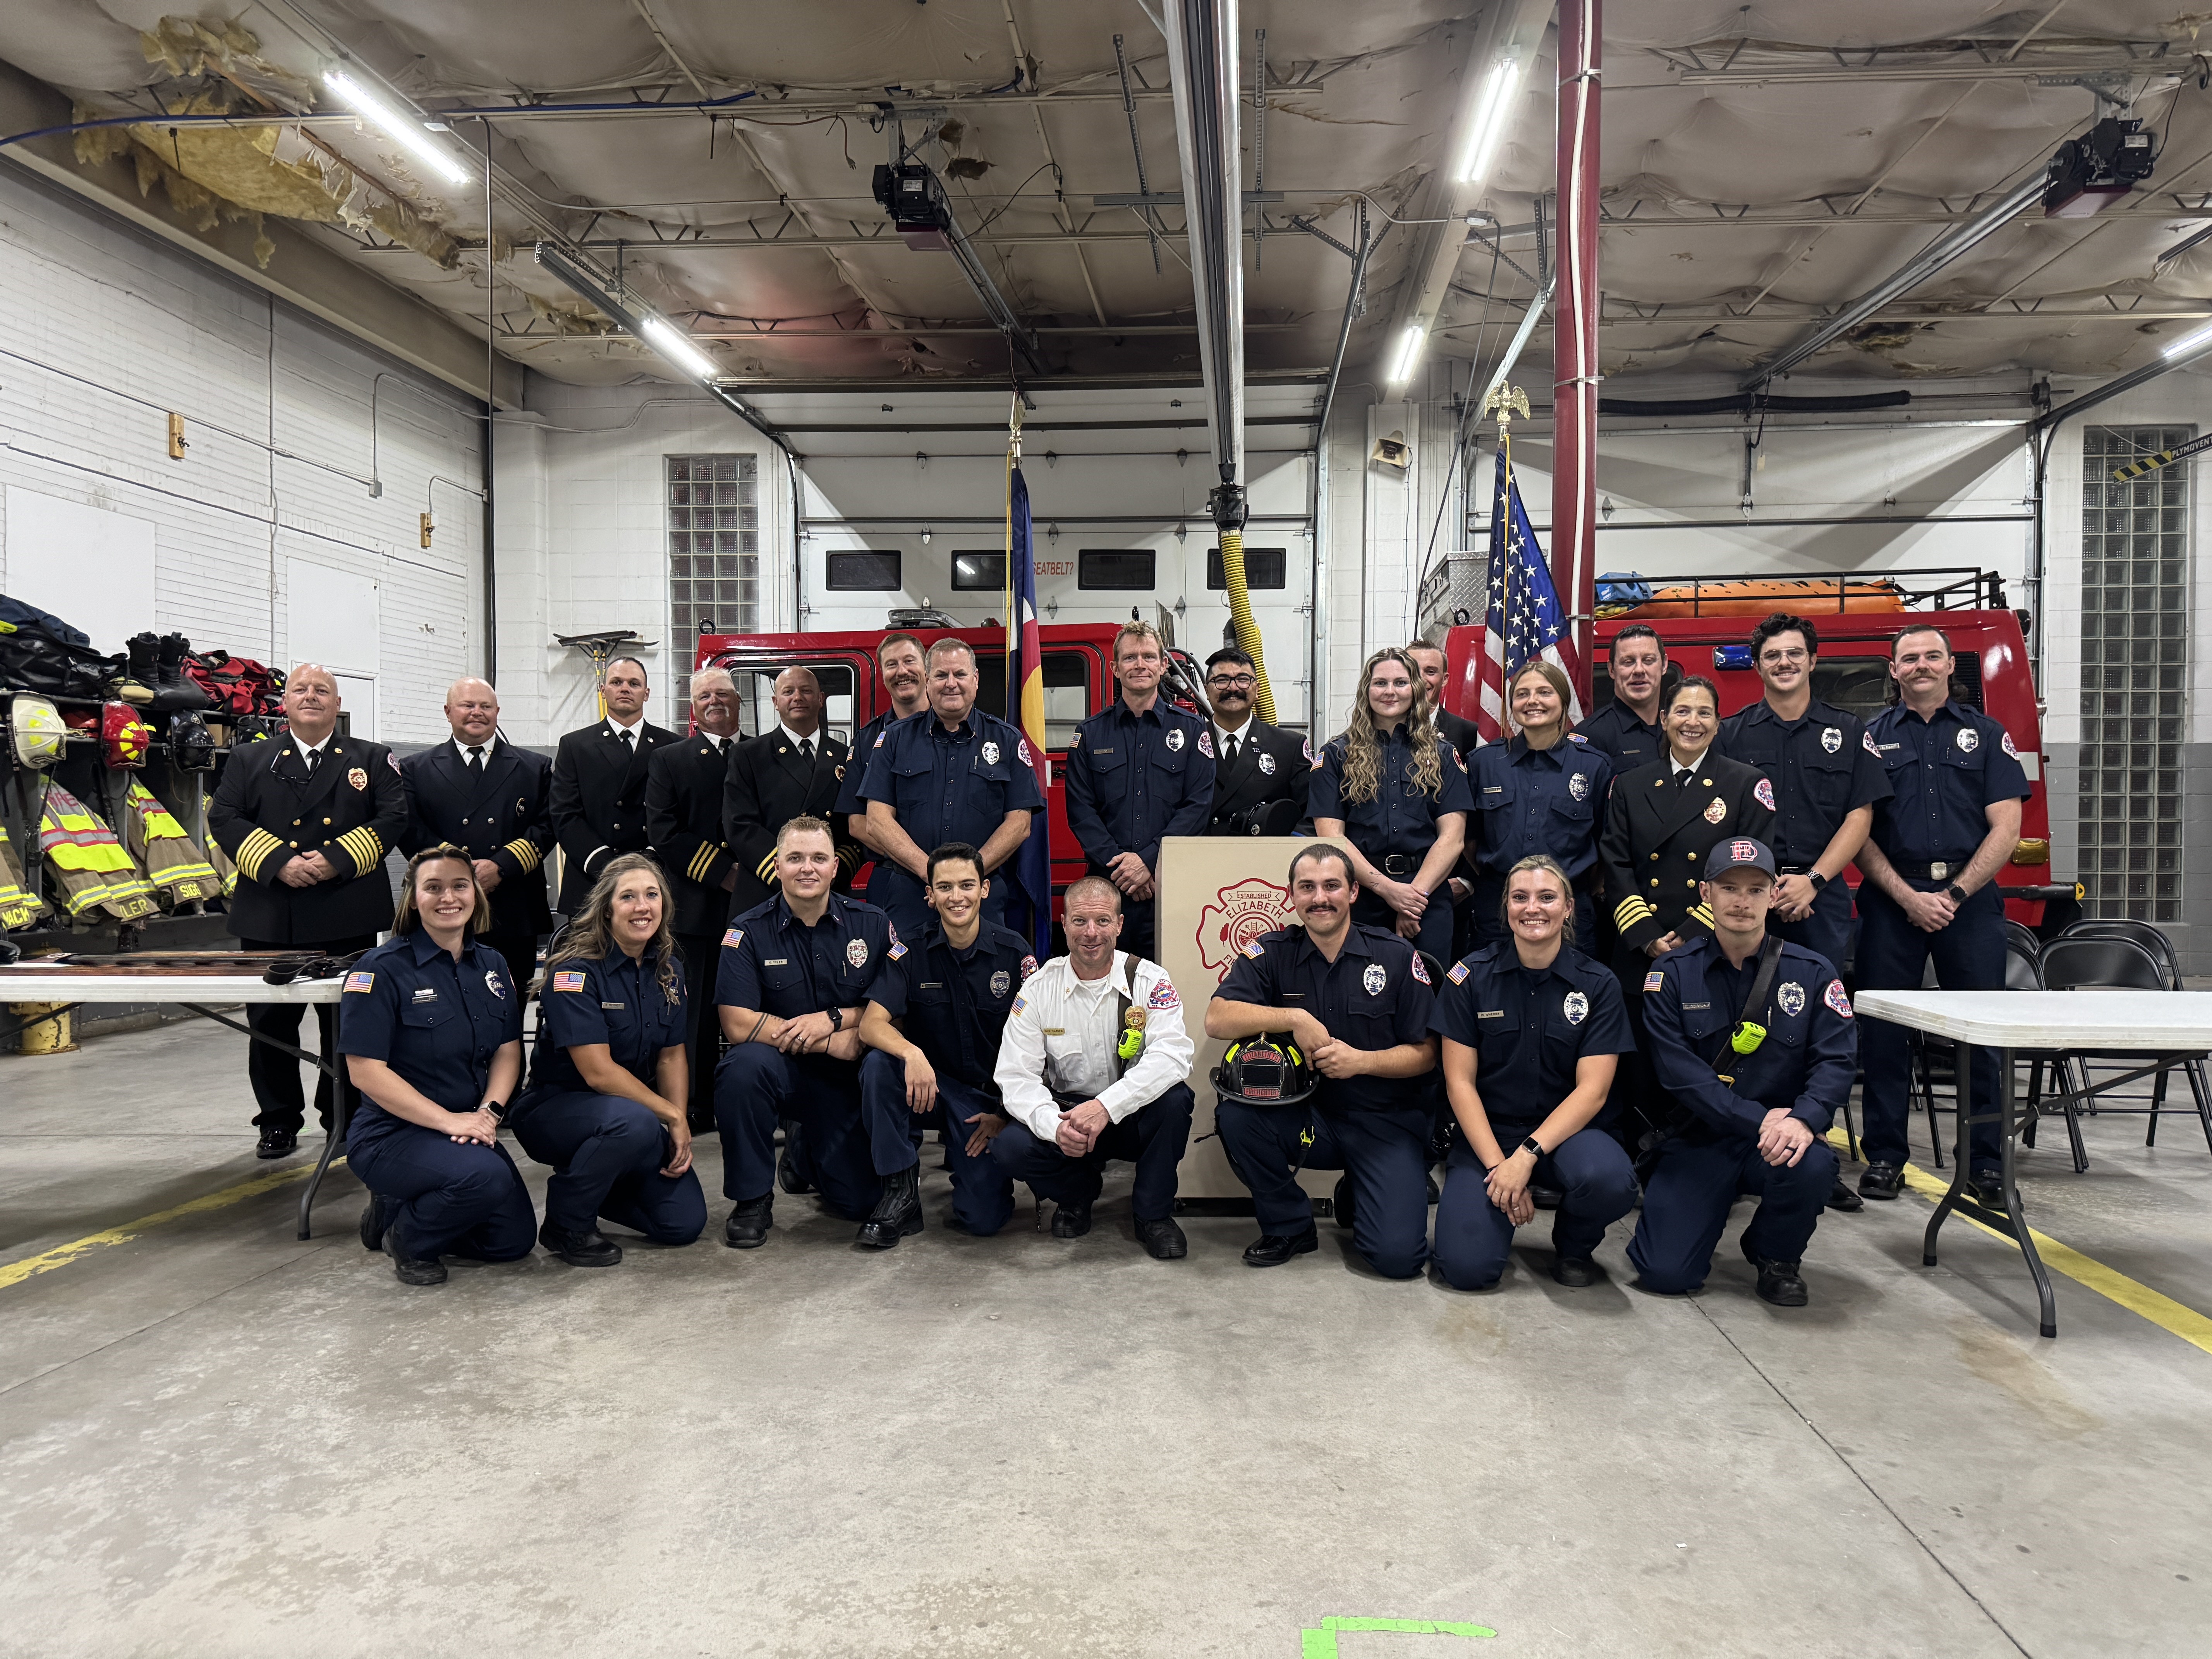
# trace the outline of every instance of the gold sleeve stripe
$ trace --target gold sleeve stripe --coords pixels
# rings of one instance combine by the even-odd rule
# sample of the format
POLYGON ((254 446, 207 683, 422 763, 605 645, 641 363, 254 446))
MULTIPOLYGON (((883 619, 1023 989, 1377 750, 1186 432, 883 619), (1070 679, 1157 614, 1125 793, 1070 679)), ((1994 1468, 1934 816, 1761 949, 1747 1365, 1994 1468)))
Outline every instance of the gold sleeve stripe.
POLYGON ((338 844, 355 860, 358 874, 366 875, 381 864, 385 853, 384 846, 377 832, 367 826, 360 826, 338 837, 338 844))
POLYGON ((1623 899, 1616 908, 1614 916, 1615 928, 1623 930, 1638 924, 1656 913, 1653 907, 1639 896, 1632 895, 1623 899))
POLYGON ((508 852, 515 858, 521 872, 527 874, 537 869, 542 862, 541 855, 534 842, 525 837, 506 844, 502 850, 508 852))
POLYGON ((252 880, 261 879, 261 867, 270 854, 283 847, 278 838, 266 830, 256 828, 242 842, 235 863, 252 880))
POLYGON ((715 849, 709 844, 702 843, 689 866, 686 873, 694 882, 704 882, 711 866, 715 849))
POLYGON ((1713 926, 1713 915, 1709 907, 1702 904, 1692 908, 1689 913, 1690 916, 1708 927, 1713 926))
POLYGON ((757 876, 763 884, 775 880, 775 855, 772 852, 761 860, 756 870, 757 876))

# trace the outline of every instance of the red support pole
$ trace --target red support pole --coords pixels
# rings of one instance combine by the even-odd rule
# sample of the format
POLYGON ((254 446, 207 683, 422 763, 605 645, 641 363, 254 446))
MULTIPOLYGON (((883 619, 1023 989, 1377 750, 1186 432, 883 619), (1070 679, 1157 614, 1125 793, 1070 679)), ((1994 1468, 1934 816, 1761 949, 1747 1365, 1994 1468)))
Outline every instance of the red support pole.
POLYGON ((1557 220, 1551 568, 1556 589, 1576 618, 1570 634, 1569 667, 1585 711, 1590 708, 1592 624, 1595 606, 1595 447, 1599 392, 1598 350, 1599 293, 1598 246, 1601 0, 1560 0, 1558 16, 1557 220))

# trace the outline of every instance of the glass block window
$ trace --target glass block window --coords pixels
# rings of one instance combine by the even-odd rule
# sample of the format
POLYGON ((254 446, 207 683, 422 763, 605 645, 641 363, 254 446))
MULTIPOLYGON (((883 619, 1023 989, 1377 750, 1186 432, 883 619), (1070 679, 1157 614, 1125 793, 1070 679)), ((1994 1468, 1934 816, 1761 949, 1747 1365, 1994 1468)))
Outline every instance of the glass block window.
POLYGON ((2081 714, 2078 872, 2091 914, 2166 923, 2181 920, 2184 702, 2188 672, 2190 463, 2171 465, 2124 483, 2112 479, 2113 469, 2187 441, 2194 434, 2186 427, 2090 428, 2084 435, 2081 714))
POLYGON ((679 706, 689 698, 689 672, 700 632, 750 633, 759 631, 761 580, 756 457, 749 454, 665 456, 671 620, 670 660, 677 671, 676 695, 679 706))

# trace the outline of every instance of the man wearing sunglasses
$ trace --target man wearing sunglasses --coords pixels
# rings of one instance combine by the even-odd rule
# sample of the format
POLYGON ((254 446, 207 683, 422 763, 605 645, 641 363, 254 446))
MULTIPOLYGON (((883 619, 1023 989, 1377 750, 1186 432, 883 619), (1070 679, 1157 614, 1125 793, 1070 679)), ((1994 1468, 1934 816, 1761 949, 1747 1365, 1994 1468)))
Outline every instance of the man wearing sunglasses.
POLYGON ((1216 760, 1214 789, 1207 832, 1215 836, 1290 833, 1304 814, 1306 785, 1313 763, 1309 741, 1297 733, 1261 721, 1252 712, 1257 683, 1253 659, 1232 646, 1216 652, 1207 661, 1206 698, 1212 709, 1212 738, 1216 760))

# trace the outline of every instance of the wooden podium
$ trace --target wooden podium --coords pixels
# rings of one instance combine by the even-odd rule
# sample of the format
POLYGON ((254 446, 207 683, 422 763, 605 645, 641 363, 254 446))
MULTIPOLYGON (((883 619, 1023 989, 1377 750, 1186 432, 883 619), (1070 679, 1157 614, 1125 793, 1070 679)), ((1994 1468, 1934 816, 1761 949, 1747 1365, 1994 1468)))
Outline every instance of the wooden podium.
MULTIPOLYGON (((1203 1034, 1206 1007, 1237 954, 1248 942, 1293 920, 1288 903, 1287 871, 1293 855, 1314 842, 1306 836, 1164 838, 1158 863, 1158 957, 1178 991, 1197 1054, 1189 1082, 1195 1097, 1191 1143, 1179 1168, 1178 1198, 1187 1200, 1249 1200, 1249 1193, 1231 1167, 1214 1130, 1215 1095, 1209 1079, 1228 1044, 1203 1034)), ((1315 1197, 1329 1197, 1339 1176, 1335 1171, 1305 1171, 1300 1182, 1315 1197)))

